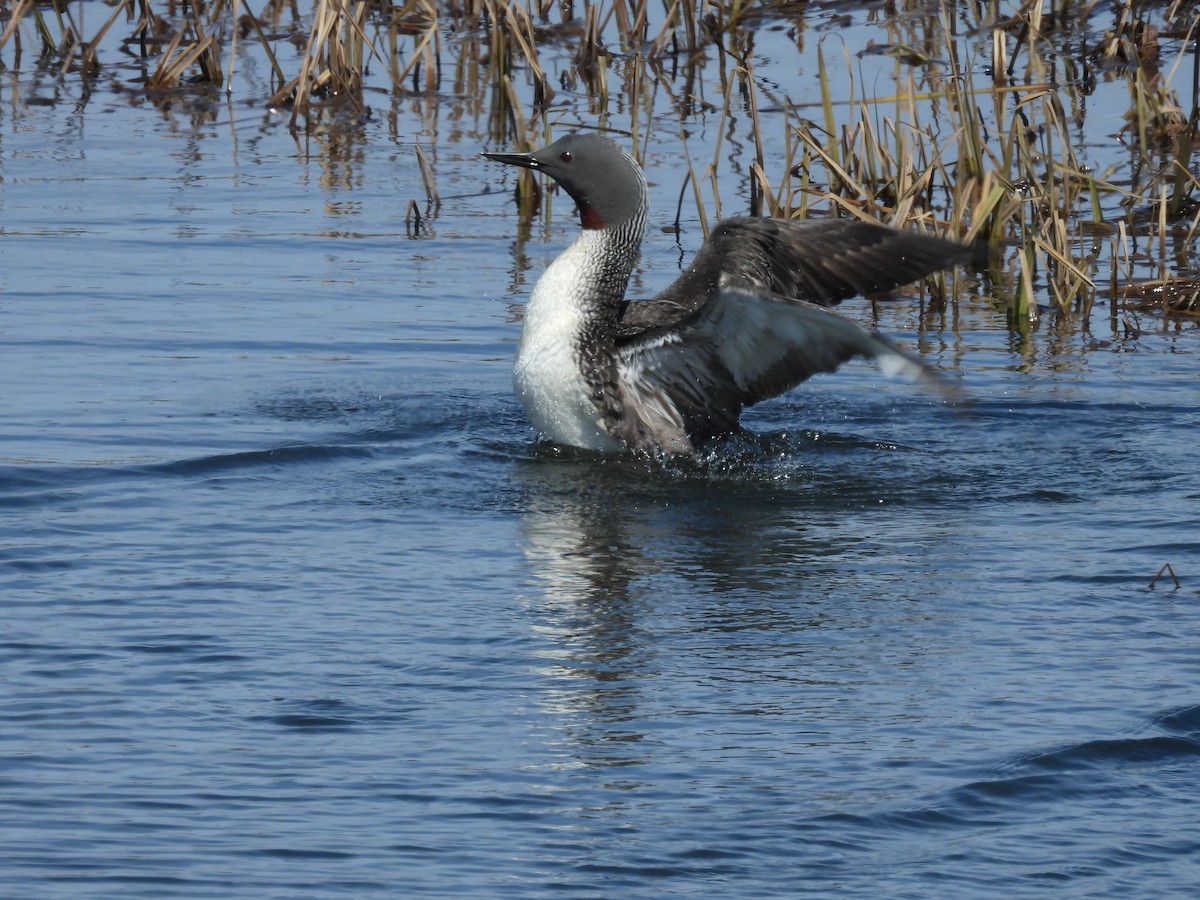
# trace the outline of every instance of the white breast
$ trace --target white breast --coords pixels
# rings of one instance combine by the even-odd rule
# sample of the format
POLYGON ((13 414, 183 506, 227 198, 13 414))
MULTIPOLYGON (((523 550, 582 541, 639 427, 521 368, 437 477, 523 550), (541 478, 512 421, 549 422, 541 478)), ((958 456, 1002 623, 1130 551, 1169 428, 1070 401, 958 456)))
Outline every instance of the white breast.
POLYGON ((553 262, 536 285, 525 310, 524 324, 514 370, 514 388, 535 428, 544 436, 557 443, 601 451, 618 451, 621 445, 606 432, 600 412, 589 398, 589 391, 581 369, 577 350, 584 323, 584 308, 579 298, 580 284, 596 255, 589 232, 585 231, 578 240, 553 262))

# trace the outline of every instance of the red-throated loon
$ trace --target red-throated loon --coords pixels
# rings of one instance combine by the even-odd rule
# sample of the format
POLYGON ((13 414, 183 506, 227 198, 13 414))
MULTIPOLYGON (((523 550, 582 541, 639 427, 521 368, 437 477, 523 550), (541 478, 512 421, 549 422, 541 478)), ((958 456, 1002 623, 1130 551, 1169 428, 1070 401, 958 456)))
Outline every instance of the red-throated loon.
POLYGON ((614 141, 600 135, 572 133, 535 152, 482 154, 489 159, 542 172, 557 181, 578 205, 583 232, 540 277, 528 302, 514 372, 514 387, 537 432, 556 443, 595 450, 687 454, 705 440, 737 431, 741 408, 779 394, 817 373, 832 371, 854 356, 875 359, 885 372, 927 376, 927 369, 885 340, 826 308, 852 296, 886 291, 973 257, 971 248, 935 237, 856 220, 786 220, 740 217, 719 221, 685 273, 653 299, 630 302, 624 294, 642 242, 647 209, 646 182, 640 165, 614 141))

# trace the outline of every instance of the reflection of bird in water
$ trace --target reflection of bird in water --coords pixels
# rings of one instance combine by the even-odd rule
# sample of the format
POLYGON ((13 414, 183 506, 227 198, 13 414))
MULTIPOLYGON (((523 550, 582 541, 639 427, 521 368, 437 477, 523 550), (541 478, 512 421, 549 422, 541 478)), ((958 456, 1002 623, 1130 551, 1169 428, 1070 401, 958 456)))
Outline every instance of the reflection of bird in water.
POLYGON ((599 451, 692 452, 698 442, 736 431, 742 408, 782 392, 817 373, 831 371, 854 356, 875 359, 886 372, 925 376, 928 370, 882 338, 825 308, 856 294, 883 292, 972 257, 971 248, 934 237, 854 220, 790 221, 736 217, 719 222, 685 273, 653 300, 629 302, 624 293, 641 245, 647 208, 646 182, 640 166, 612 140, 598 135, 570 133, 544 149, 528 153, 486 153, 487 158, 545 173, 561 184, 579 206, 583 232, 545 271, 529 299, 514 374, 515 390, 537 430, 554 442, 599 451))

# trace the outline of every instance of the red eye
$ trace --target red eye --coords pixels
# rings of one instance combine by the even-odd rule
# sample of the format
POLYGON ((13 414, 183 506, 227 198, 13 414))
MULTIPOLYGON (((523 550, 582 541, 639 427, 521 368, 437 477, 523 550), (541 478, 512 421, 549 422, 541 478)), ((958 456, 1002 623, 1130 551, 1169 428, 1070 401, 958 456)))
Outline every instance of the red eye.
POLYGON ((560 160, 564 163, 569 163, 572 159, 572 154, 569 152, 563 152, 560 156, 560 160))

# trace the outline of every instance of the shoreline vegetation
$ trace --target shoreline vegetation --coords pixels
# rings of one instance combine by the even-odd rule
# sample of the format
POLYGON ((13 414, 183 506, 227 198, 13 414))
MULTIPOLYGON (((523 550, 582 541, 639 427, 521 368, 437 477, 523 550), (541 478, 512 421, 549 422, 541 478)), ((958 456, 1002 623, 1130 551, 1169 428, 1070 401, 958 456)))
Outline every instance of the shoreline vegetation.
MULTIPOLYGON (((888 37, 854 49, 838 38, 840 7, 775 0, 767 2, 651 0, 444 0, 287 2, 112 0, 102 5, 12 0, 0 13, 0 73, 29 66, 41 80, 77 81, 85 99, 102 84, 166 107, 236 98, 286 112, 298 144, 316 131, 356 127, 380 95, 421 105, 466 101, 494 145, 521 151, 547 143, 555 130, 584 119, 628 133, 635 150, 644 150, 650 130, 679 133, 687 170, 679 205, 690 197, 705 230, 713 205, 719 217, 724 127, 736 118, 751 136, 742 152, 749 214, 857 216, 988 243, 992 253, 984 290, 1005 307, 1013 330, 1024 334, 1044 317, 1086 333, 1097 301, 1105 301, 1113 332, 1137 327, 1120 318, 1146 309, 1175 322, 1200 319, 1200 279, 1193 246, 1200 227, 1200 51, 1200 12, 1187 2, 1073 2, 951 3, 946 0, 901 0, 859 11, 888 37), (1099 172, 1085 162, 1091 96, 1101 82, 1123 85, 1127 103, 1116 138, 1125 154, 1099 172), (820 101, 801 104, 756 71, 756 40, 768 29, 786 34, 808 87, 816 80, 820 101), (713 159, 691 159, 685 138, 698 116, 717 124, 713 159), (862 69, 868 56, 895 76, 866 83, 862 69), (252 85, 238 68, 249 52, 263 62, 252 85), (785 157, 768 159, 763 147, 783 144, 785 157)), ((434 168, 418 143, 415 150, 426 196, 409 202, 410 225, 437 214, 438 194, 434 168)), ((538 181, 527 171, 518 181, 518 200, 533 214, 540 199, 538 181)), ((932 306, 942 309, 955 293, 933 283, 932 306)))

